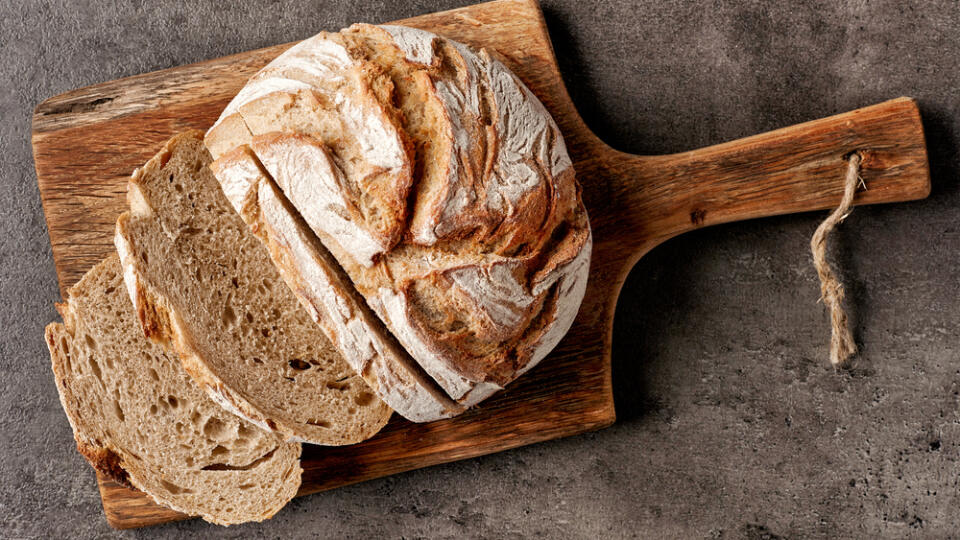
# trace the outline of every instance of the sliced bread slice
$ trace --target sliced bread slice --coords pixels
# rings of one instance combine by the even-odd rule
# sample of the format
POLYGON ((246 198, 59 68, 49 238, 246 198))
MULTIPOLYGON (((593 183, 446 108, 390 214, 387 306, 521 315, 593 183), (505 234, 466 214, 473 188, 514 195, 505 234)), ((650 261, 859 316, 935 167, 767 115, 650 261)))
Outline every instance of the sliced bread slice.
POLYGON ((361 377, 356 375, 283 283, 266 250, 229 204, 208 167, 212 159, 202 143, 202 132, 192 131, 173 137, 159 154, 131 176, 128 195, 131 211, 118 218, 116 241, 129 293, 146 336, 176 349, 187 372, 214 400, 235 414, 291 439, 325 445, 353 444, 371 437, 385 425, 392 411, 374 394, 361 377))
POLYGON ((98 470, 123 483, 141 489, 161 505, 223 525, 270 518, 294 496, 300 484, 300 444, 286 442, 223 410, 203 393, 183 370, 177 357, 145 339, 123 286, 122 272, 117 255, 112 255, 88 272, 69 292, 67 303, 58 306, 65 323, 50 323, 45 334, 61 402, 73 429, 79 452, 98 470))

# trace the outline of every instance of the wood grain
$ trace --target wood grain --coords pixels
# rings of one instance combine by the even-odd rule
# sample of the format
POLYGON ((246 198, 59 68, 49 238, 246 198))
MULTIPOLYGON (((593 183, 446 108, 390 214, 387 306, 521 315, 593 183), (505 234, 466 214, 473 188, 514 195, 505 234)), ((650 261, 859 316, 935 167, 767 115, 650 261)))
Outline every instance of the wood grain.
MULTIPOLYGON (((856 204, 903 201, 926 197, 930 188, 924 139, 916 103, 906 98, 716 146, 668 156, 637 156, 616 152, 594 136, 580 118, 563 86, 540 9, 533 0, 504 0, 398 21, 495 51, 540 98, 561 127, 577 171, 594 230, 595 248, 586 298, 571 332, 542 364, 477 409, 450 420, 417 425, 396 417, 374 439, 347 448, 305 446, 302 495, 426 466, 468 458, 609 426, 614 420, 610 359, 614 308, 622 283, 638 258, 664 240, 696 228, 728 221, 829 208, 840 200, 846 155, 857 150, 864 158, 862 175, 869 189, 857 195, 856 204)), ((115 217, 125 208, 124 193, 128 175, 151 156, 168 137, 185 128, 207 128, 248 77, 291 44, 286 44, 205 62, 118 80, 74 91, 47 100, 35 109, 33 142, 37 174, 62 291, 111 250, 115 217)), ((186 517, 155 505, 147 496, 100 478, 100 488, 107 520, 116 528, 140 527, 186 517)))

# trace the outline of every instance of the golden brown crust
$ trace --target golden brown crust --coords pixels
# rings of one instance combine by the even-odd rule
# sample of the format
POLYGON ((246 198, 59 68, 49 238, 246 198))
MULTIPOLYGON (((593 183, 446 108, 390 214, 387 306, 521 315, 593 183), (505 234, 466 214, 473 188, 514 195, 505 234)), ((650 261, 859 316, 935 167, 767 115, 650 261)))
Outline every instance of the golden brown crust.
POLYGON ((108 448, 100 447, 96 446, 77 440, 77 449, 92 466, 98 471, 119 484, 134 490, 134 486, 130 482, 129 475, 123 465, 120 456, 108 448))
POLYGON ((136 296, 137 316, 143 330, 145 337, 159 344, 170 344, 174 336, 170 329, 170 313, 165 307, 153 301, 153 297, 146 292, 144 288, 138 287, 136 290, 136 296))

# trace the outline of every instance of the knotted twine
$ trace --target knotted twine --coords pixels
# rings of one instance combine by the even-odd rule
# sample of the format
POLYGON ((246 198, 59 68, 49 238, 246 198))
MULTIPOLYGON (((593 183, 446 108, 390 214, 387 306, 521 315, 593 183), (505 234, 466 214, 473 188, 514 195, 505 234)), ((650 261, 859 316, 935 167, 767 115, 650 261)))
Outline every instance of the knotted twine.
POLYGON ((833 229, 849 215, 858 183, 863 182, 859 175, 862 158, 855 151, 849 158, 844 184, 844 193, 839 205, 821 224, 814 233, 810 244, 814 262, 821 284, 821 299, 830 311, 832 333, 830 345, 830 362, 836 367, 843 367, 858 350, 850 329, 847 316, 842 304, 844 297, 844 289, 826 259, 826 241, 833 229))

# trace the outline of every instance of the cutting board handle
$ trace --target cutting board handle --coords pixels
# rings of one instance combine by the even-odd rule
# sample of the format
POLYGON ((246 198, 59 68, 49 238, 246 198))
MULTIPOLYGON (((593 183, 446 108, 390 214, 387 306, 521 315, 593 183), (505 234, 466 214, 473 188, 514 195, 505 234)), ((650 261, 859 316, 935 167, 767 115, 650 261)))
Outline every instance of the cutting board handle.
POLYGON ((634 260, 663 240, 702 226, 781 214, 820 210, 837 206, 842 195, 844 176, 850 154, 857 151, 862 157, 861 176, 866 187, 856 194, 855 204, 896 202, 925 198, 931 190, 924 135, 917 104, 911 98, 900 98, 869 107, 698 150, 663 156, 638 156, 617 152, 607 147, 598 151, 593 163, 608 174, 606 189, 590 191, 594 200, 587 200, 588 208, 612 204, 616 209, 592 222, 602 239, 613 241, 634 260))

